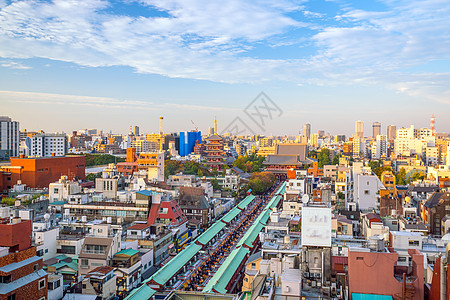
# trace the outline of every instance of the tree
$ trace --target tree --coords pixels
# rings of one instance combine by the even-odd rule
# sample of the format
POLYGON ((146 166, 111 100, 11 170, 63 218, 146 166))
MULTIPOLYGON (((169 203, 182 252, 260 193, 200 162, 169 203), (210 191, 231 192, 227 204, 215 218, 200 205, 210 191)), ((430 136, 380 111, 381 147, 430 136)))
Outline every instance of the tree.
POLYGON ((93 181, 94 181, 94 183, 96 178, 100 178, 102 175, 102 173, 100 172, 98 173, 91 173, 87 175, 86 174, 85 180, 88 181, 93 181))
POLYGON ((334 165, 338 165, 339 163, 339 156, 337 155, 335 156, 334 156, 331 164, 334 165))
POLYGON ((404 168, 400 168, 402 169, 397 173, 396 178, 396 182, 400 185, 405 185, 406 183, 406 170, 404 168))
POLYGON ((418 172, 417 171, 413 173, 412 177, 412 181, 423 180, 425 178, 425 174, 422 171, 418 172))
POLYGON ((270 172, 257 172, 253 173, 249 180, 248 187, 256 194, 261 194, 268 190, 275 182, 275 176, 270 172))
POLYGON ((218 182, 217 178, 214 178, 210 181, 212 185, 214 190, 221 190, 221 187, 218 182))
POLYGON ((7 197, 6 197, 2 199, 2 204, 7 204, 5 205, 11 206, 15 205, 15 199, 7 197))
POLYGON ((245 173, 246 169, 246 166, 244 157, 240 156, 233 162, 233 167, 236 167, 244 171, 245 173))
POLYGON ((324 165, 328 165, 331 163, 330 158, 330 150, 326 148, 324 148, 317 154, 318 166, 319 168, 323 168, 324 165))

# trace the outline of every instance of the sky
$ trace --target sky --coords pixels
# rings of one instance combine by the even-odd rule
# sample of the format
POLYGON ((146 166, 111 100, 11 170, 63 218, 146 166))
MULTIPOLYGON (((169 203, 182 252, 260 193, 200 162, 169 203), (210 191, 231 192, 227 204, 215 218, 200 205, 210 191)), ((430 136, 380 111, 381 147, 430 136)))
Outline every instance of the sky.
POLYGON ((305 1, 273 0, 234 0, 222 1, 200 0, 38 0, 16 1, 0 0, 0 115, 7 115, 20 122, 21 129, 66 132, 87 128, 96 128, 117 133, 127 133, 131 125, 138 125, 142 132, 159 132, 159 116, 164 116, 164 132, 192 130, 196 127, 205 132, 217 115, 219 133, 232 127, 236 122, 249 133, 288 135, 298 134, 304 123, 311 123, 313 133, 323 129, 331 134, 353 134, 356 120, 364 120, 366 136, 371 134, 371 123, 381 121, 384 134, 388 125, 429 127, 431 114, 435 115, 437 132, 450 132, 450 3, 446 0, 367 0, 363 1, 329 0, 305 1))

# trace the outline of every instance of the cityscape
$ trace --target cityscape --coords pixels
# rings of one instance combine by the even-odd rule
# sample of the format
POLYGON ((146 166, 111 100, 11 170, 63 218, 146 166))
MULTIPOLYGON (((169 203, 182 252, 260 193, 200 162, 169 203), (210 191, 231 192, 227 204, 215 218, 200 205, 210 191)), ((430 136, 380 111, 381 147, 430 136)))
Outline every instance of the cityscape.
POLYGON ((295 136, 234 135, 228 132, 220 134, 220 120, 213 118, 207 133, 201 133, 192 121, 192 130, 181 132, 164 132, 164 116, 156 118, 160 123, 159 133, 145 133, 138 125, 130 126, 128 134, 105 133, 97 129, 75 130, 71 133, 50 133, 21 129, 19 121, 3 115, 0 119, 2 161, 0 168, 2 199, 0 233, 1 293, 9 299, 107 299, 252 299, 371 299, 438 299, 449 294, 445 287, 450 278, 447 274, 450 237, 450 134, 436 131, 438 121, 431 115, 429 128, 403 127, 372 122, 370 136, 364 135, 366 124, 358 119, 353 136, 329 135, 324 130, 312 131, 312 124, 306 123, 295 136))
POLYGON ((439 0, 222 0, 0 0, 0 300, 417 300, 450 300, 450 38, 450 2, 439 0))

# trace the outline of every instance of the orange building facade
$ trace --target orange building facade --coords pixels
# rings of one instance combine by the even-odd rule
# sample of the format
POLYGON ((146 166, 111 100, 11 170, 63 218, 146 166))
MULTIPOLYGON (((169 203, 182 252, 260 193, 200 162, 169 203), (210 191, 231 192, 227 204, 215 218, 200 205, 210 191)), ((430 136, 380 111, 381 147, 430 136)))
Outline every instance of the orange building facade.
POLYGON ((73 180, 85 180, 85 156, 64 156, 62 157, 50 157, 26 158, 22 157, 18 158, 11 158, 11 166, 2 166, 0 170, 1 174, 0 187, 1 191, 11 188, 20 180, 29 187, 34 188, 41 188, 48 187, 50 183, 54 182, 61 178, 64 175, 73 180))

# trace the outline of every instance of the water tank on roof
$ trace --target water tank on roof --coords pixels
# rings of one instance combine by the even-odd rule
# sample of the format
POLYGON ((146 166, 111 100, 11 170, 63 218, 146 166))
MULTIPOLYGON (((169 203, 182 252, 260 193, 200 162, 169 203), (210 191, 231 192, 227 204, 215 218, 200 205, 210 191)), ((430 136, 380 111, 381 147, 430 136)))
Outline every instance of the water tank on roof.
POLYGON ((82 216, 81 221, 82 222, 86 223, 87 221, 87 216, 82 216))

